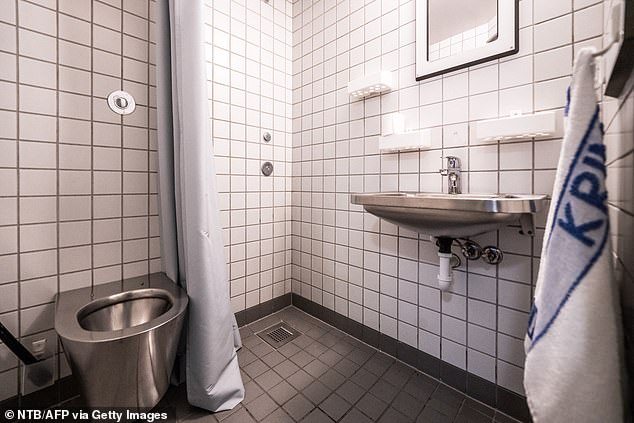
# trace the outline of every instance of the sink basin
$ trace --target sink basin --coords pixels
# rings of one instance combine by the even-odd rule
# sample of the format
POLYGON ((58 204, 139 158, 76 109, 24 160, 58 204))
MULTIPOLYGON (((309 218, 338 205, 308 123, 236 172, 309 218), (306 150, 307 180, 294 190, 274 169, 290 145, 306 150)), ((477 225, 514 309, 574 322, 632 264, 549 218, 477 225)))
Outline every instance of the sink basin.
POLYGON ((364 206, 365 210, 379 217, 412 230, 437 237, 460 238, 472 236, 495 230, 510 224, 521 224, 523 232, 530 235, 534 233, 533 215, 544 207, 548 196, 544 195, 477 194, 457 194, 397 192, 351 194, 351 203, 364 206))

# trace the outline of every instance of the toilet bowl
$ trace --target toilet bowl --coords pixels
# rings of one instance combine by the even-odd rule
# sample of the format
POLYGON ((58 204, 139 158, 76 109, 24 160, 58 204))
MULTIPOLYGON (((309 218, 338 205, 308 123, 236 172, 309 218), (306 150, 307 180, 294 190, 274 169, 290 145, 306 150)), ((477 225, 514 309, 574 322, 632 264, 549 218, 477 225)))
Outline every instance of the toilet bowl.
POLYGON ((186 292, 160 272, 148 276, 95 286, 91 293, 91 287, 62 292, 56 296, 55 315, 55 329, 61 340, 66 356, 87 406, 94 407, 120 407, 140 409, 150 409, 158 403, 167 390, 188 302, 186 292))

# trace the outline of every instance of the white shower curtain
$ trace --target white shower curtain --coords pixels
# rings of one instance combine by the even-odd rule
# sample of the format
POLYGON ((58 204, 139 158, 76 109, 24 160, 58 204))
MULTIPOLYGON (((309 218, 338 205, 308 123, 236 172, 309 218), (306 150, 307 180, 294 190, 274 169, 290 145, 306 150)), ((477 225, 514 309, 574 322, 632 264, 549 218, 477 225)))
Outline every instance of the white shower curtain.
POLYGON ((185 288, 190 298, 187 329, 186 376, 188 400, 190 404, 212 411, 230 410, 244 398, 244 388, 239 369, 236 350, 240 345, 239 333, 230 305, 224 246, 217 202, 213 151, 208 112, 204 54, 204 14, 203 0, 159 0, 157 71, 159 186, 162 259, 163 271, 185 288))

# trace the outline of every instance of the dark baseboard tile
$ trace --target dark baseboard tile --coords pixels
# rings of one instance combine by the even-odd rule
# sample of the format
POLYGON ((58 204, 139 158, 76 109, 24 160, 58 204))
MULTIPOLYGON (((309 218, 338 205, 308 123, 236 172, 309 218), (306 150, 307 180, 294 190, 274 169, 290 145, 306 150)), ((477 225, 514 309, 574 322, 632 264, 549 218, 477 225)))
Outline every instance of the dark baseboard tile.
POLYGON ((292 304, 301 310, 390 355, 430 376, 431 376, 456 389, 523 422, 531 421, 529 412, 525 397, 501 387, 491 382, 441 360, 416 348, 392 338, 336 312, 320 305, 297 294, 292 294, 292 304))
POLYGON ((78 386, 71 374, 63 378, 59 379, 52 385, 26 395, 19 395, 0 402, 0 410, 15 409, 46 409, 57 405, 79 395, 78 386))
POLYGON ((235 313, 236 320, 239 327, 246 325, 278 311, 286 307, 291 305, 291 294, 288 293, 242 311, 235 313))
POLYGON ((523 422, 528 422, 532 421, 526 400, 526 398, 504 388, 496 384, 496 408, 505 413, 523 422))

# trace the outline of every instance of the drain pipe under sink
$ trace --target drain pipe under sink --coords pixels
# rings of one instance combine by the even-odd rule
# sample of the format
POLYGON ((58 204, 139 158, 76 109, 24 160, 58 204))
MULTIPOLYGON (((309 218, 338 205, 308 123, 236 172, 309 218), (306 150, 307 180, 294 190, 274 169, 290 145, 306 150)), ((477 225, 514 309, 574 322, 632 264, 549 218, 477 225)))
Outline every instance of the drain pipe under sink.
POLYGON ((450 287, 453 280, 453 274, 451 262, 453 255, 451 251, 451 246, 454 240, 452 238, 440 237, 436 239, 439 250, 438 254, 439 260, 439 272, 437 277, 439 285, 440 291, 447 291, 450 287))

